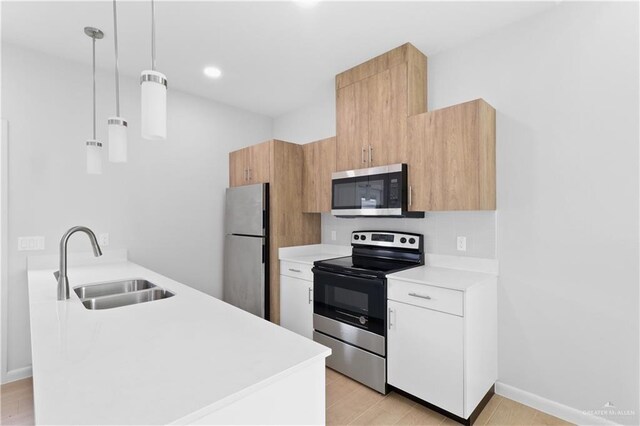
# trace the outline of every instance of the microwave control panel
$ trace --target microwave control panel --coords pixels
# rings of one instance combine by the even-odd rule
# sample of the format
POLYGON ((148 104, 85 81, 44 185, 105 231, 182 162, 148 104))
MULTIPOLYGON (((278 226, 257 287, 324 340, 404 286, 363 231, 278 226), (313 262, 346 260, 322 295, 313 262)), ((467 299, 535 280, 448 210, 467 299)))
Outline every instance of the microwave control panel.
POLYGON ((388 179, 388 208, 402 208, 402 173, 390 173, 388 179))

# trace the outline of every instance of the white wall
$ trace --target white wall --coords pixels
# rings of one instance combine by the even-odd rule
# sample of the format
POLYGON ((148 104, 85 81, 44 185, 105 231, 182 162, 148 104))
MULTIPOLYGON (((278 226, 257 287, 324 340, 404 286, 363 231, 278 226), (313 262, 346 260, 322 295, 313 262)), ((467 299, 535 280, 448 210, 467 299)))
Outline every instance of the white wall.
MULTIPOLYGON (((601 410, 608 400, 620 410, 633 410, 636 415, 605 415, 610 419, 622 424, 638 424, 639 331, 638 256, 638 3, 564 3, 547 12, 456 48, 429 57, 429 109, 434 109, 481 97, 497 108, 498 259, 500 263, 499 319, 499 379, 503 383, 576 409, 575 413, 601 410)), ((305 107, 314 114, 291 113, 274 121, 275 137, 302 129, 316 120, 323 105, 326 117, 336 112, 321 102, 317 108, 305 107)), ((326 130, 304 137, 311 140, 326 136, 326 130)), ((323 219, 323 226, 334 226, 339 219, 323 219)), ((357 222, 339 229, 358 228, 357 222)), ((408 40, 420 48, 421 40, 408 40)), ((323 241, 327 242, 327 230, 323 228, 323 241)))
POLYGON ((311 104, 304 106, 274 120, 273 127, 274 137, 283 140, 302 144, 334 136, 336 132, 334 79, 333 76, 329 76, 323 85, 324 89, 318 89, 319 95, 311 104))
MULTIPOLYGON (((269 139, 272 132, 271 118, 246 112, 169 89, 168 98, 168 140, 163 142, 145 141, 139 135, 139 85, 135 79, 125 77, 121 82, 122 113, 129 121, 129 163, 112 165, 106 161, 106 144, 103 176, 90 176, 85 173, 85 140, 91 137, 91 71, 89 67, 2 43, 2 115, 9 122, 8 303, 8 330, 6 353, 9 370, 17 374, 30 364, 30 344, 26 273, 26 256, 30 254, 54 254, 63 231, 74 225, 85 224, 95 231, 110 233, 110 248, 129 248, 132 260, 215 296, 221 295, 224 187, 228 184, 227 152, 241 147, 269 139), (43 252, 17 252, 18 236, 45 235, 47 249, 43 252)), ((114 88, 112 72, 99 72, 97 79, 98 138, 106 143, 106 118, 114 113, 114 88)), ((70 251, 90 249, 84 235, 72 237, 70 251)), ((56 283, 52 280, 52 293, 56 283)))

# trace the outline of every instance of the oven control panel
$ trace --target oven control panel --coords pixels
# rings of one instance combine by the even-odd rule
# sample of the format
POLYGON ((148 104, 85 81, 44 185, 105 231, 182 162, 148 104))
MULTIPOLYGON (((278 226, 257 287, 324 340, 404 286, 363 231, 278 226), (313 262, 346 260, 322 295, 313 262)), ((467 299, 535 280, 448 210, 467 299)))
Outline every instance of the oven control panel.
POLYGON ((351 241, 352 245, 362 245, 399 248, 416 249, 421 249, 423 236, 419 234, 404 233, 387 231, 353 231, 351 241))

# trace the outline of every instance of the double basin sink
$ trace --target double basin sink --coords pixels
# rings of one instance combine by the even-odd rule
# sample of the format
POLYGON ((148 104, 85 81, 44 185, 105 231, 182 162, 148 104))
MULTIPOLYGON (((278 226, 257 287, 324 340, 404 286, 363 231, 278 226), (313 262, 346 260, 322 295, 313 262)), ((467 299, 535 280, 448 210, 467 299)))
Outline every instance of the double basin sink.
POLYGON ((74 291, 80 299, 85 308, 91 310, 101 310, 142 303, 168 298, 174 296, 173 292, 164 289, 144 279, 128 279, 124 280, 96 284, 92 284, 74 287, 74 291))

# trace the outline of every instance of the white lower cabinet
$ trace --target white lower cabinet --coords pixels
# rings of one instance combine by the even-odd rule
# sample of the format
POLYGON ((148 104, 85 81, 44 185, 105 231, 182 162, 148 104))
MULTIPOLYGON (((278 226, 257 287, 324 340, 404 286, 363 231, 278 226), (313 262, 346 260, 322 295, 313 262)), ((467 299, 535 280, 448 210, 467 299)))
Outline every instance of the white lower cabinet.
POLYGON ((281 326, 308 338, 312 340, 313 330, 313 282, 281 274, 280 279, 280 324, 281 326))
POLYGON ((464 418, 463 399, 463 318, 461 317, 390 300, 388 304, 389 313, 388 348, 388 383, 398 388, 459 416, 464 418))
POLYGON ((487 278, 462 290, 447 288, 444 284, 440 286, 388 278, 388 286, 387 375, 389 384, 464 419, 477 415, 479 406, 497 379, 497 277, 487 278))

